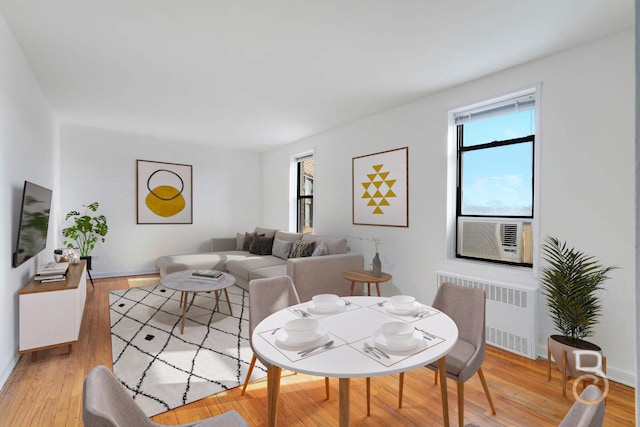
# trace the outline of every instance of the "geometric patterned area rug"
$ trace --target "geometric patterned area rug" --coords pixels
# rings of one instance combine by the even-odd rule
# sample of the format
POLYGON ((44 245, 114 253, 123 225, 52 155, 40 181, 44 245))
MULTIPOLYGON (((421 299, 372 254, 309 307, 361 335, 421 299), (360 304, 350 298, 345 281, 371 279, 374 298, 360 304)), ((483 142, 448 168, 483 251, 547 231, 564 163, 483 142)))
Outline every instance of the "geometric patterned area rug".
MULTIPOLYGON (((182 310, 179 306, 181 293, 161 286, 139 287, 109 292, 113 365, 113 372, 131 394, 137 403, 149 417, 208 396, 243 384, 253 354, 249 344, 248 293, 234 285, 227 289, 233 310, 233 316, 229 315, 224 293, 220 293, 219 310, 215 310, 215 293, 198 293, 188 310, 183 335, 180 331, 182 310)), ((266 369, 257 361, 250 381, 266 377, 266 369)))

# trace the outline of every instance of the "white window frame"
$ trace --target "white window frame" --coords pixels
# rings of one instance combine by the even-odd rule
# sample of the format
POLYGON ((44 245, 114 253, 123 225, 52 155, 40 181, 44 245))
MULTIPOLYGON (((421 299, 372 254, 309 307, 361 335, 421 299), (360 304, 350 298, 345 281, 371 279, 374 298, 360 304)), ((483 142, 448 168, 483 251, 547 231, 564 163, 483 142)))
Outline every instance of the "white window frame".
MULTIPOLYGON (((290 163, 290 168, 289 181, 290 185, 289 190, 289 232, 297 232, 298 206, 298 199, 297 201, 298 189, 297 187, 298 183, 298 163, 303 160, 310 158, 313 158, 315 164, 315 150, 313 149, 291 156, 290 163)), ((315 171, 314 174, 314 194, 316 189, 315 176, 315 171)), ((315 225, 315 214, 314 216, 314 227, 315 225)), ((314 201, 315 203, 315 196, 314 201)))
POLYGON ((529 277, 536 276, 540 260, 539 246, 540 238, 540 209, 541 155, 543 138, 540 125, 542 114, 541 107, 542 83, 536 83, 525 88, 507 93, 499 96, 489 97, 485 100, 462 107, 450 110, 448 115, 447 180, 447 215, 445 257, 446 263, 461 266, 487 270, 504 269, 515 271, 529 277), (456 130, 455 115, 463 111, 478 110, 519 96, 523 96, 528 93, 535 93, 535 107, 536 111, 534 163, 534 172, 533 209, 531 244, 533 268, 506 264, 500 264, 479 260, 456 258, 457 218, 457 202, 458 156, 456 130))

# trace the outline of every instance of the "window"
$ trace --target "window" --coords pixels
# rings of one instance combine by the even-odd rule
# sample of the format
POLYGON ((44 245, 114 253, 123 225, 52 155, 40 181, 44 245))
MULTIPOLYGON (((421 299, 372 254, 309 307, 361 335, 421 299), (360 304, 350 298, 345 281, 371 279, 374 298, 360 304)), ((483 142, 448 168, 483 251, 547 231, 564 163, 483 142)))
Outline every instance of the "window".
POLYGON ((456 225, 457 234, 456 257, 531 266, 531 229, 534 213, 535 130, 536 126, 535 92, 531 91, 496 102, 491 102, 480 107, 454 112, 457 148, 456 225))
POLYGON ((313 233, 313 198, 314 176, 314 162, 313 155, 297 158, 297 231, 301 233, 313 233))

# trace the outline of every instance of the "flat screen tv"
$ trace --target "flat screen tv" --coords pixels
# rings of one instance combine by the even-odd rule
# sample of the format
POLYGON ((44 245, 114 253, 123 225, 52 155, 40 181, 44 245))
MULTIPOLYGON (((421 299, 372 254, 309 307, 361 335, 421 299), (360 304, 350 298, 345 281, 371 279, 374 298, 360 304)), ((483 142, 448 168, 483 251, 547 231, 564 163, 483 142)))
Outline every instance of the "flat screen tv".
POLYGON ((44 250, 46 246, 52 194, 51 190, 25 180, 22 201, 17 240, 13 257, 13 267, 17 267, 44 250))

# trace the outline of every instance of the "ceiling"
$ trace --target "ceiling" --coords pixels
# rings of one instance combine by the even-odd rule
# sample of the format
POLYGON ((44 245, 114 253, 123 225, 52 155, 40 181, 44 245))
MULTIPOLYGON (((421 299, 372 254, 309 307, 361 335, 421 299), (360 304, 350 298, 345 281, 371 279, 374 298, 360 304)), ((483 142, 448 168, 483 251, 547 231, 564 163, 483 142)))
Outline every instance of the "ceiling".
POLYGON ((633 26, 634 0, 203 0, 0 0, 0 11, 22 49, 54 111, 60 121, 167 138, 260 151, 297 140, 412 101, 448 87, 517 65, 633 26))

